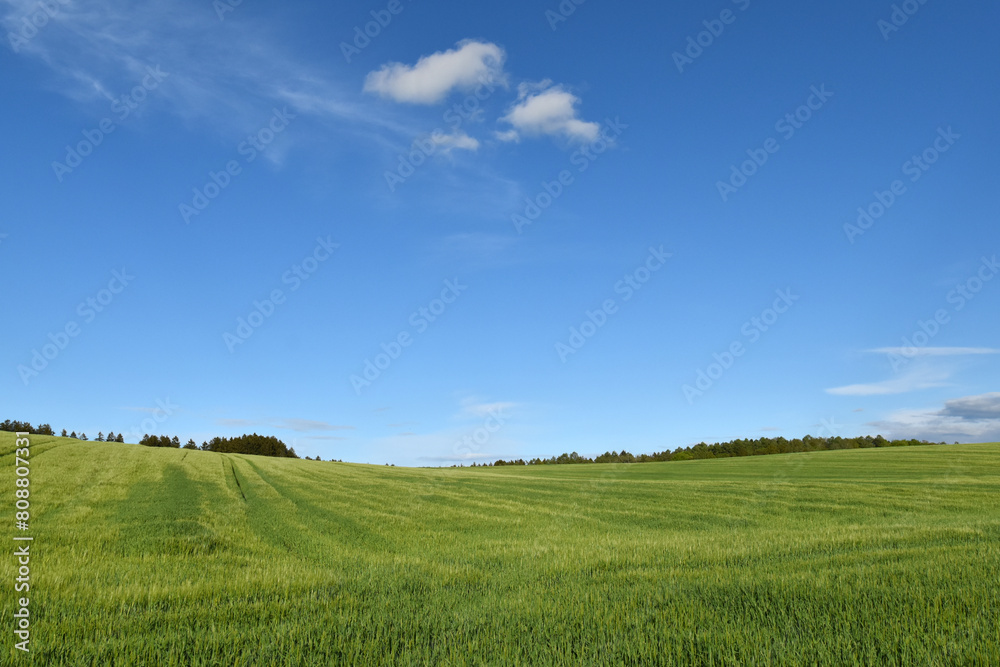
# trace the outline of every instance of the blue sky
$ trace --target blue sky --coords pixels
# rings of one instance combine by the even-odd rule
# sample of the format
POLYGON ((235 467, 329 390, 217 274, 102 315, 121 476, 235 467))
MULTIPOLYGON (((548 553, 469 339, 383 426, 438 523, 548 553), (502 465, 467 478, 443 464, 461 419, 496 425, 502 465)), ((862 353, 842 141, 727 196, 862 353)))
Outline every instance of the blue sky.
POLYGON ((623 449, 642 453, 739 437, 872 434, 964 441, 1000 440, 996 166, 1000 9, 978 3, 761 3, 751 0, 620 5, 599 0, 501 3, 121 2, 0 1, 5 44, 0 53, 3 307, 7 317, 0 353, 3 418, 50 422, 57 429, 124 432, 132 443, 145 431, 201 439, 253 431, 278 435, 301 454, 361 462, 430 465, 623 449))

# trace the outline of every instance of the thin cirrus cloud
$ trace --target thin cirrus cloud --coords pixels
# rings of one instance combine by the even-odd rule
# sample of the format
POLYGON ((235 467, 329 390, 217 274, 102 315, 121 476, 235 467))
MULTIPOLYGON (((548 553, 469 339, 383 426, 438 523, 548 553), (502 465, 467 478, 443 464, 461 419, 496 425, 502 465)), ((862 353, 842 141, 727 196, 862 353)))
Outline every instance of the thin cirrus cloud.
POLYGON ((879 382, 856 384, 826 389, 826 393, 833 395, 848 396, 870 396, 902 394, 925 389, 947 386, 946 380, 950 377, 949 373, 941 371, 919 370, 899 377, 879 382))
POLYGON ((241 428, 258 427, 269 427, 277 429, 306 433, 325 431, 354 430, 354 426, 338 425, 323 421, 291 418, 290 419, 272 420, 232 419, 225 418, 216 420, 219 425, 224 426, 241 428))
MULTIPOLYGON (((894 395, 938 387, 948 386, 946 382, 952 374, 945 369, 934 369, 925 365, 901 376, 880 382, 856 384, 826 389, 826 393, 833 395, 858 396, 894 395)), ((884 347, 867 350, 867 352, 902 357, 906 359, 1000 354, 1000 349, 981 347, 884 347)))
POLYGON ((871 350, 869 352, 881 354, 909 357, 950 356, 979 355, 1000 354, 1000 349, 979 347, 885 347, 871 350))
MULTIPOLYGON (((268 27, 244 13, 232 15, 223 23, 202 4, 183 0, 166 3, 133 3, 122 0, 76 0, 59 4, 56 16, 16 51, 18 56, 38 59, 57 76, 52 84, 59 92, 79 102, 100 105, 110 103, 139 84, 151 68, 159 68, 166 76, 135 114, 164 109, 186 120, 209 121, 227 131, 253 130, 266 120, 273 105, 291 105, 295 110, 321 117, 379 126, 388 122, 347 98, 336 83, 291 55, 271 34, 268 27)), ((24 16, 37 10, 37 3, 24 0, 0 0, 0 26, 18 33, 24 16)))
POLYGON ((461 401, 461 416, 480 418, 496 414, 503 415, 506 411, 514 409, 517 405, 515 402, 482 402, 472 397, 467 397, 461 401))
POLYGON ((364 85, 364 90, 403 103, 429 105, 441 102, 454 90, 471 90, 485 82, 502 81, 505 51, 494 43, 467 40, 460 43, 453 49, 422 57, 413 66, 396 62, 385 64, 378 70, 368 73, 364 85))
POLYGON ((520 84, 518 100, 509 108, 507 114, 500 119, 513 127, 509 130, 498 132, 497 137, 503 141, 517 141, 523 136, 535 136, 546 135, 561 136, 575 142, 585 143, 595 141, 599 135, 600 127, 597 123, 584 121, 579 118, 577 109, 580 99, 560 86, 547 80, 536 84, 520 84))

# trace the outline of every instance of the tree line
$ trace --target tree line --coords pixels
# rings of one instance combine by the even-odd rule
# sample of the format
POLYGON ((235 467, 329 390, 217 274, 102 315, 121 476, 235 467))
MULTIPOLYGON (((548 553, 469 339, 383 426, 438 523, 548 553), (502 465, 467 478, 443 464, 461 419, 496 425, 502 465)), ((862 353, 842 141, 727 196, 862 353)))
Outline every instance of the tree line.
MULTIPOLYGON (((34 427, 28 422, 7 419, 0 423, 0 431, 28 433, 30 434, 54 436, 55 432, 49 424, 44 424, 34 427)), ((124 438, 122 434, 116 435, 110 431, 106 437, 100 432, 94 441, 103 441, 124 443, 124 438)), ((78 434, 74 431, 68 434, 66 429, 61 430, 61 437, 67 437, 85 441, 89 439, 85 433, 78 434)))
POLYGON ((692 446, 650 454, 634 455, 626 451, 607 452, 593 458, 584 457, 575 452, 563 454, 546 459, 534 458, 527 461, 521 459, 505 461, 500 459, 489 466, 578 464, 595 463, 635 463, 739 457, 832 450, 927 445, 943 445, 947 443, 932 443, 925 440, 905 439, 887 440, 882 435, 850 438, 834 437, 828 438, 807 436, 803 438, 790 440, 783 438, 739 439, 727 442, 711 444, 702 443, 692 446))
MULTIPOLYGON (((202 443, 200 447, 191 438, 182 448, 225 453, 234 453, 278 457, 299 458, 293 448, 287 447, 284 442, 273 436, 263 436, 255 433, 232 438, 216 437, 202 443)), ((49 423, 34 427, 31 423, 7 419, 0 423, 0 431, 16 432, 54 436, 54 432, 49 423)), ((145 434, 140 441, 140 445, 155 447, 166 447, 181 448, 180 439, 176 436, 171 437, 164 435, 158 436, 145 434)), ((106 437, 101 431, 93 441, 124 443, 124 435, 109 431, 106 437)), ((61 432, 61 437, 77 439, 83 441, 89 441, 88 436, 82 432, 78 435, 75 430, 69 433, 64 428, 61 432)))
MULTIPOLYGON (((204 441, 200 447, 191 438, 182 448, 222 453, 234 453, 276 457, 299 458, 293 448, 289 448, 280 440, 273 436, 266 436, 255 434, 229 438, 215 437, 208 441, 204 441)), ((140 441, 140 445, 155 447, 166 447, 181 448, 180 440, 177 436, 171 437, 164 435, 158 436, 145 434, 140 441)))
POLYGON ((0 424, 0 431, 15 432, 43 435, 54 435, 52 428, 49 424, 42 424, 37 427, 33 427, 31 423, 7 419, 0 424))
MULTIPOLYGON (((122 434, 115 435, 111 430, 105 438, 103 432, 99 432, 98 436, 93 440, 99 442, 111 442, 124 443, 124 435, 122 434)), ((68 434, 64 428, 61 433, 61 437, 66 437, 85 441, 89 440, 85 433, 82 433, 78 436, 75 431, 68 434)))

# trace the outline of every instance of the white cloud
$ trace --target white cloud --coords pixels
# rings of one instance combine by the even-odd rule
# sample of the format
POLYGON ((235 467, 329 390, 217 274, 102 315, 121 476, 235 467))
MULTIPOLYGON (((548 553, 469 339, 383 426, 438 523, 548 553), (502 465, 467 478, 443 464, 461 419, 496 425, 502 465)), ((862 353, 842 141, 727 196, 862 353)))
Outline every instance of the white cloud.
POLYGON ((454 149, 461 149, 475 151, 479 148, 480 142, 461 131, 457 131, 452 134, 448 134, 436 133, 432 135, 431 139, 434 144, 440 148, 443 153, 447 153, 454 149))
POLYGON ((501 120, 513 126, 512 130, 498 132, 497 137, 504 141, 517 141, 522 135, 531 136, 548 135, 563 136, 575 142, 592 142, 598 138, 600 130, 599 123, 582 121, 578 118, 577 109, 580 99, 560 86, 547 80, 537 84, 521 84, 518 99, 509 109, 507 113, 501 120))
POLYGON ((389 63, 367 75, 364 86, 364 91, 378 94, 396 101, 414 104, 434 104, 441 101, 453 90, 471 90, 485 81, 497 81, 503 79, 502 70, 505 54, 503 49, 492 43, 467 40, 459 43, 455 49, 424 56, 413 66, 400 63, 389 63))

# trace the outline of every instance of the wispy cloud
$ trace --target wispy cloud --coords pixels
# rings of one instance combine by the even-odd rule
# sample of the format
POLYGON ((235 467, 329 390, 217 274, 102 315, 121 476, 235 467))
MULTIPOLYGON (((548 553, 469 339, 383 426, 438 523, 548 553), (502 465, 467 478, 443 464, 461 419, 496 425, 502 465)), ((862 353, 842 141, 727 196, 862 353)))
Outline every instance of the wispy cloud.
POLYGON ((460 415, 467 417, 483 418, 495 413, 505 413, 515 408, 517 404, 512 402, 490 402, 488 403, 480 402, 473 398, 466 398, 461 401, 462 408, 460 415))
POLYGON ((416 460, 432 463, 467 463, 483 461, 488 461, 492 462, 505 456, 501 455, 486 453, 465 453, 443 456, 419 456, 416 460))
POLYGON ((289 430, 301 433, 312 433, 326 431, 353 430, 355 426, 337 425, 322 421, 290 418, 290 419, 269 420, 230 418, 220 418, 215 421, 221 426, 240 428, 252 428, 263 427, 281 430, 289 430))
POLYGON ((928 369, 917 369, 900 377, 873 383, 856 384, 826 389, 826 393, 833 395, 850 396, 869 396, 901 394, 930 388, 948 386, 947 381, 951 374, 947 371, 928 369))
POLYGON ((1000 349, 980 347, 886 347, 869 350, 869 352, 874 353, 890 355, 897 355, 905 357, 929 357, 952 356, 979 355, 1000 354, 1000 349))
MULTIPOLYGON (((370 110, 365 110, 325 74, 305 65, 276 43, 267 27, 250 19, 250 14, 231 15, 223 24, 208 4, 183 1, 136 3, 123 0, 76 0, 59 4, 55 19, 19 49, 19 55, 39 59, 56 74, 55 89, 80 102, 109 101, 138 85, 148 67, 161 67, 169 76, 147 107, 168 110, 187 120, 241 129, 257 127, 271 105, 291 105, 303 113, 376 123, 370 110)), ((11 31, 19 29, 23 16, 37 9, 37 2, 0 0, 0 25, 11 31)))
POLYGON ((279 428, 284 428, 300 432, 330 431, 343 430, 353 430, 354 426, 337 425, 323 421, 299 419, 285 419, 280 421, 275 425, 279 428))
POLYGON ((243 427, 243 428, 263 425, 263 423, 255 420, 241 419, 220 418, 216 420, 216 423, 221 426, 238 428, 243 427))

